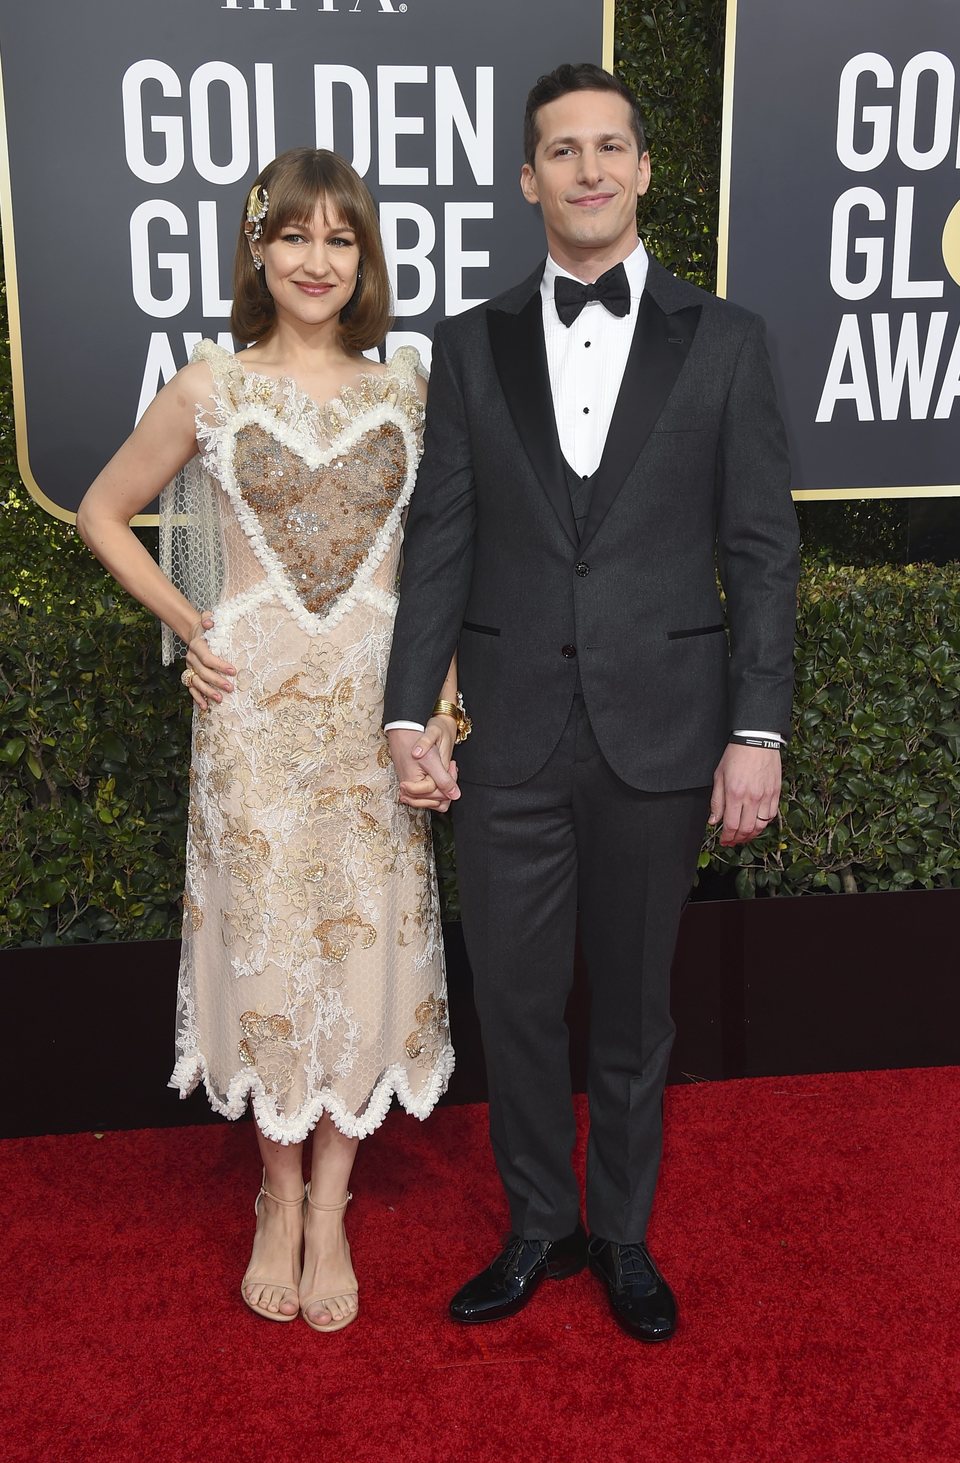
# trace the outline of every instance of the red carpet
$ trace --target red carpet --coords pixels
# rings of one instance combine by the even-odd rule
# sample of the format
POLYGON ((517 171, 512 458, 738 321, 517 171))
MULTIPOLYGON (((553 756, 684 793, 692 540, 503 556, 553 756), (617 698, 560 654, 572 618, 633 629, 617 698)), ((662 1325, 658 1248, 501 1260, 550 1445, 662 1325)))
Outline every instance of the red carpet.
POLYGON ((444 1300, 496 1248, 505 1218, 486 1142, 483 1108, 441 1109, 424 1125, 399 1114, 361 1148, 349 1228, 361 1287, 361 1319, 338 1337, 260 1321, 242 1307, 238 1287, 248 1254, 258 1173, 250 1127, 232 1125, 8 1141, 0 1145, 4 1215, 2 1455, 6 1463, 89 1460, 183 1463, 316 1459, 318 1463, 482 1463, 519 1459, 535 1463, 956 1463, 960 1458, 960 1068, 744 1081, 668 1089, 667 1150, 651 1246, 681 1299, 681 1330, 667 1346, 643 1347, 618 1333, 591 1276, 544 1286, 526 1312, 500 1325, 461 1330, 444 1320, 444 1300))

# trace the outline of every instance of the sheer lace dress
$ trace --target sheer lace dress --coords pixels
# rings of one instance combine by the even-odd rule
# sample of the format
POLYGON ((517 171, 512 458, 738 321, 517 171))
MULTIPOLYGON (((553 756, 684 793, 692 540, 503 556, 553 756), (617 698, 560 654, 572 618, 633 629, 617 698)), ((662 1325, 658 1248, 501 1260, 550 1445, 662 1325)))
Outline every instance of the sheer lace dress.
POLYGON ((170 1083, 186 1096, 202 1078, 213 1107, 230 1117, 239 1117, 249 1096, 260 1128, 278 1142, 301 1142, 323 1111, 349 1136, 366 1136, 381 1122, 395 1093, 406 1110, 423 1119, 444 1089, 452 1068, 438 903, 428 820, 398 803, 396 781, 381 728, 382 694, 393 621, 402 514, 411 493, 421 446, 423 409, 415 390, 416 352, 398 350, 385 373, 366 376, 321 407, 289 380, 254 374, 212 342, 202 342, 193 355, 208 362, 214 377, 214 408, 198 420, 198 466, 165 495, 166 565, 196 602, 208 588, 215 617, 210 646, 237 667, 236 690, 194 721, 183 948, 178 1005, 178 1060, 170 1083))

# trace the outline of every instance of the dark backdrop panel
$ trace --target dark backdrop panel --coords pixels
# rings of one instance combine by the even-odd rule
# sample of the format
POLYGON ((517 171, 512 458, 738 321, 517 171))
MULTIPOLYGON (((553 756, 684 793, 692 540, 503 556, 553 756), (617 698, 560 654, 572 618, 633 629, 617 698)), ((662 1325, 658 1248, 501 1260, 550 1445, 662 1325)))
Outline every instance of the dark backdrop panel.
MULTIPOLYGON (((791 442, 795 490, 954 487, 958 484, 960 361, 960 9, 954 0, 806 0, 730 0, 735 7, 734 44, 725 61, 733 69, 732 112, 725 119, 730 152, 726 295, 766 317, 791 442), (861 383, 861 407, 852 399, 834 399, 828 420, 816 420, 844 316, 854 354, 839 350, 837 381, 861 383), (849 201, 850 228, 839 228, 830 281, 835 209, 850 189, 865 189, 869 204, 849 201), (864 280, 872 287, 861 299, 845 297, 864 280), (906 376, 897 382, 897 353, 906 376), (888 340, 893 370, 885 360, 888 340), (868 405, 874 420, 861 419, 868 405)), ((840 204, 837 218, 843 223, 849 207, 840 204)))
POLYGON ((542 248, 539 222, 518 191, 523 103, 532 81, 565 59, 602 59, 604 0, 486 0, 455 5, 448 0, 139 0, 34 1, 0 8, 0 33, 10 185, 4 223, 8 268, 15 253, 14 348, 21 346, 27 442, 19 445, 29 486, 64 512, 73 511, 90 480, 133 427, 141 400, 187 359, 189 339, 226 332, 231 264, 243 203, 255 173, 277 152, 302 144, 330 146, 358 162, 397 243, 398 330, 428 337, 435 320, 500 291, 532 268, 542 248))

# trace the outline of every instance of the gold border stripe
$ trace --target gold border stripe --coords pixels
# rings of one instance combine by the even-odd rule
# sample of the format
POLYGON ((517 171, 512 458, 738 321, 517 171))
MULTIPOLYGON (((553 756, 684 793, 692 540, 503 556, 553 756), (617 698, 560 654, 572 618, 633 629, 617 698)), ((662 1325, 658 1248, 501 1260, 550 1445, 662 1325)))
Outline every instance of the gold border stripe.
POLYGON ((615 17, 615 0, 603 0, 603 18, 602 65, 604 69, 612 73, 614 69, 614 39, 615 17))
POLYGON ((734 80, 736 45, 737 0, 728 0, 724 44, 724 71, 721 134, 721 158, 716 293, 722 297, 726 296, 727 283, 733 118, 734 102, 734 80))
POLYGON ((34 478, 28 456, 26 412, 15 242, 3 79, 2 57, 0 57, 0 226, 2 230, 7 302, 17 459, 20 475, 32 497, 52 516, 64 522, 75 523, 75 514, 67 511, 44 494, 34 478))
POLYGON ((821 501, 840 500, 898 498, 943 498, 960 496, 960 485, 942 485, 882 488, 860 487, 829 489, 813 489, 793 490, 792 495, 795 501, 806 500, 817 500, 821 501))

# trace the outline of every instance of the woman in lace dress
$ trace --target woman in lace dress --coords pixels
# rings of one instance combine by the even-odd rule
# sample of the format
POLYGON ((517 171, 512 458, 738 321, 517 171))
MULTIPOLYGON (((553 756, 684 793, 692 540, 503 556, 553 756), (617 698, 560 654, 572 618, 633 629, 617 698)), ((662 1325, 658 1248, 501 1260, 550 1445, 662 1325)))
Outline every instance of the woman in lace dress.
MULTIPOLYGON (((439 914, 427 814, 402 805, 381 725, 382 690, 390 643, 404 508, 412 490, 421 443, 423 389, 415 351, 401 349, 387 365, 372 364, 359 353, 382 340, 388 323, 389 287, 372 199, 352 168, 332 153, 299 148, 268 165, 249 194, 236 256, 232 332, 253 346, 236 357, 207 341, 157 397, 130 438, 91 486, 78 514, 78 529, 102 562, 187 648, 183 678, 195 701, 177 1063, 171 1082, 185 1097, 201 1079, 216 1110, 236 1119, 251 1099, 264 1171, 252 1257, 242 1285, 243 1299, 258 1314, 283 1322, 301 1314, 317 1330, 339 1330, 357 1315, 357 1284, 342 1223, 357 1144, 382 1121, 394 1094, 408 1111, 424 1119, 440 1096, 452 1071, 439 914), (167 482, 162 502, 163 572, 128 527, 167 482), (311 1135, 311 1183, 304 1189, 301 1158, 311 1135)), ((449 763, 458 721, 445 710, 427 724, 423 782, 404 786, 420 809, 445 807, 428 772, 438 757, 449 763)), ((439 700, 457 702, 454 665, 439 700)))

